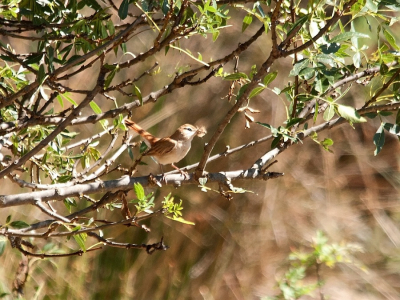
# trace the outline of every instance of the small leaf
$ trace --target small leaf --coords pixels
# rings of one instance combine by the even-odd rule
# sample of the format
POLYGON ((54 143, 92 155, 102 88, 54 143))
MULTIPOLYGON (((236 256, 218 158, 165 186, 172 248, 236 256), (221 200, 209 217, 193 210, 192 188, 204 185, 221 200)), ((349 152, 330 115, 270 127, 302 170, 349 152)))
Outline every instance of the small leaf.
POLYGON ((318 79, 316 81, 315 86, 315 90, 319 92, 320 93, 324 93, 329 87, 329 82, 327 78, 323 77, 324 78, 318 79))
POLYGON ((335 111, 334 109, 334 105, 329 105, 327 109, 325 111, 323 115, 323 119, 326 121, 328 121, 332 119, 334 115, 335 111))
POLYGON ((90 106, 95 113, 97 114, 101 114, 102 112, 101 108, 92 100, 90 103, 90 106))
POLYGON ((79 234, 77 234, 73 235, 74 238, 77 243, 81 249, 82 250, 85 252, 86 252, 85 242, 86 240, 87 234, 83 233, 79 234))
POLYGON ((374 119, 378 114, 374 112, 370 112, 372 113, 367 113, 363 115, 367 117, 370 119, 374 119))
POLYGON ((380 72, 382 75, 386 74, 389 70, 388 66, 386 64, 382 63, 380 66, 380 72))
POLYGON ((386 39, 389 43, 395 50, 399 50, 399 46, 396 44, 396 40, 395 39, 391 33, 385 29, 383 29, 383 33, 386 39))
POLYGON ((358 114, 354 107, 342 105, 338 105, 338 111, 339 115, 347 120, 352 123, 357 123, 366 122, 367 120, 363 117, 358 114))
POLYGON ((106 90, 109 87, 112 81, 115 76, 115 75, 117 72, 117 68, 114 68, 108 75, 105 80, 104 87, 106 90))
POLYGON ((129 0, 123 0, 118 10, 118 15, 122 21, 123 20, 126 18, 128 14, 129 0))
POLYGON ((40 85, 44 82, 47 77, 45 71, 44 66, 42 63, 39 68, 38 75, 38 80, 40 85))
POLYGON ((272 72, 266 75, 263 80, 263 84, 266 86, 268 86, 277 76, 277 71, 273 71, 275 72, 272 72))
POLYGON ((139 183, 134 183, 134 189, 136 196, 138 199, 139 200, 144 200, 146 198, 145 195, 144 189, 143 186, 139 183))
POLYGON ((348 40, 352 38, 370 38, 370 36, 369 35, 358 32, 349 31, 347 32, 346 32, 339 34, 331 39, 329 42, 330 43, 336 43, 348 40))
POLYGON ((300 71, 308 66, 309 62, 309 59, 305 58, 296 63, 291 71, 290 70, 289 76, 298 76, 300 71))
POLYGON ((378 129, 373 138, 373 142, 376 147, 374 154, 375 156, 381 151, 383 146, 385 142, 384 129, 384 124, 382 123, 380 127, 378 129))
POLYGON ((333 153, 333 152, 330 148, 329 150, 329 146, 332 146, 334 142, 333 141, 332 139, 326 138, 319 144, 321 144, 323 148, 329 152, 333 153))
POLYGON ((128 153, 132 161, 134 158, 134 157, 132 149, 129 147, 128 147, 127 151, 128 149, 128 153))
POLYGON ((8 224, 11 220, 12 216, 10 215, 8 215, 6 219, 6 224, 8 224))
POLYGON ((226 80, 238 80, 242 78, 247 79, 248 79, 248 78, 247 74, 240 72, 236 72, 238 73, 234 73, 224 76, 225 81, 226 80))
POLYGON ((303 120, 303 118, 292 118, 294 119, 290 119, 288 123, 287 121, 286 128, 289 128, 303 120))
POLYGON ((261 93, 266 87, 264 86, 259 86, 255 88, 254 88, 251 92, 249 96, 249 100, 250 99, 261 93))
POLYGON ((341 46, 339 43, 332 43, 330 44, 325 44, 320 46, 320 50, 325 54, 332 54, 338 52, 341 46))
POLYGON ((259 122, 255 122, 258 124, 271 130, 272 126, 266 123, 259 122))
POLYGON ((306 15, 302 17, 295 22, 292 27, 287 34, 287 36, 289 36, 293 30, 298 28, 299 27, 303 26, 304 23, 309 19, 309 15, 306 15))
POLYGON ((174 217, 167 216, 167 218, 168 218, 175 221, 185 224, 191 225, 195 225, 195 223, 191 222, 186 220, 181 217, 172 216, 174 217))
POLYGON ((140 146, 139 148, 139 152, 142 153, 147 150, 148 147, 144 141, 143 141, 140 146))
POLYGON ((134 86, 134 91, 140 102, 140 105, 143 106, 143 101, 142 94, 139 88, 135 85, 134 86))
POLYGON ((384 129, 385 129, 390 133, 395 135, 400 136, 400 125, 388 123, 384 123, 384 129))
POLYGON ((18 229, 29 227, 29 224, 25 223, 27 222, 21 221, 14 221, 10 223, 10 227, 12 227, 18 229))
POLYGON ((238 93, 236 97, 236 99, 240 99, 245 91, 247 90, 248 86, 248 84, 243 85, 241 88, 240 88, 238 93))
POLYGON ((280 135, 276 137, 275 137, 273 141, 271 143, 271 149, 272 149, 276 148, 281 140, 281 136, 280 135))
POLYGON ((253 20, 253 16, 251 14, 247 14, 244 19, 242 25, 242 31, 243 33, 252 22, 253 20))

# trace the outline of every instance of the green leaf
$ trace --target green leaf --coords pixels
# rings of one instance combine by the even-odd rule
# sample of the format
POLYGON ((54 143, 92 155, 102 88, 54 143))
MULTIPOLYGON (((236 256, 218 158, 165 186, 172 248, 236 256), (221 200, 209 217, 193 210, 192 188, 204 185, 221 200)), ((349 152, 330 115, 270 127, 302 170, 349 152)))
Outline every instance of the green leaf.
POLYGON ((117 68, 114 68, 108 75, 105 80, 104 87, 104 89, 107 89, 110 85, 117 72, 117 68))
POLYGON ((248 79, 248 78, 247 74, 240 72, 236 72, 238 73, 234 73, 224 76, 224 78, 222 79, 229 80, 238 80, 242 78, 247 79, 248 79))
POLYGON ((296 21, 286 35, 289 36, 293 30, 297 29, 299 27, 303 26, 304 23, 309 19, 309 15, 306 15, 302 17, 296 21))
POLYGON ((64 199, 63 202, 66 207, 69 211, 70 213, 71 211, 72 207, 77 207, 77 203, 76 202, 73 198, 68 197, 64 199))
POLYGON ((385 142, 384 127, 384 123, 382 123, 380 127, 378 129, 373 138, 373 142, 376 147, 374 154, 375 156, 381 151, 383 146, 385 142))
POLYGON ((82 250, 85 252, 86 252, 85 242, 86 240, 87 234, 83 233, 79 234, 77 234, 73 235, 74 238, 77 243, 81 249, 82 250))
POLYGON ((329 87, 329 82, 327 78, 325 77, 323 77, 317 80, 316 79, 315 86, 315 90, 319 92, 320 93, 324 93, 329 87))
POLYGON ((8 215, 6 219, 6 224, 8 224, 11 220, 12 216, 10 215, 8 215))
POLYGON ((278 136, 274 138, 274 139, 271 143, 271 149, 273 149, 277 147, 280 142, 282 137, 279 135, 278 136))
POLYGON ((123 0, 118 10, 118 15, 122 21, 123 20, 126 18, 128 14, 129 0, 123 0))
POLYGON ((139 88, 135 85, 134 86, 134 91, 140 102, 140 105, 143 106, 143 101, 142 94, 139 88))
MULTIPOLYGON (((57 99, 59 97, 65 99, 69 102, 74 105, 74 107, 78 106, 77 102, 70 97, 70 93, 68 92, 63 93, 65 94, 61 94, 57 95, 57 99)), ((59 101, 61 100, 62 102, 62 99, 59 99, 59 101)))
POLYGON ((139 148, 139 152, 142 153, 147 150, 148 147, 146 143, 143 141, 140 146, 139 148))
POLYGON ((10 223, 10 227, 12 227, 18 229, 29 227, 29 224, 25 223, 27 222, 21 221, 14 221, 10 223))
POLYGON ((342 105, 338 104, 338 107, 337 107, 339 115, 347 120, 351 123, 357 123, 366 122, 367 120, 363 117, 358 114, 354 107, 342 105))
POLYGON ((273 72, 272 72, 266 75, 263 80, 263 84, 266 86, 267 86, 277 77, 277 73, 279 72, 275 71, 273 72))
POLYGON ((143 186, 139 183, 134 183, 134 189, 136 196, 138 199, 139 200, 143 200, 147 197, 145 197, 145 192, 143 186))
POLYGON ((129 147, 128 147, 127 151, 128 149, 128 153, 132 161, 134 158, 134 157, 132 149, 129 147))
POLYGON ((383 33, 386 39, 389 43, 395 50, 399 50, 400 49, 399 47, 396 43, 396 41, 394 37, 390 32, 385 29, 383 29, 383 33))
POLYGON ((332 119, 334 115, 335 112, 334 105, 329 105, 327 109, 325 111, 323 115, 323 119, 326 121, 328 121, 332 119))
POLYGON ((337 43, 349 40, 353 38, 370 38, 370 36, 369 35, 358 32, 349 31, 340 34, 332 38, 329 42, 330 43, 337 43))
POLYGON ((72 178, 72 176, 70 175, 62 175, 64 176, 60 176, 57 180, 57 182, 61 183, 65 183, 71 180, 72 178))
POLYGON ((363 115, 371 119, 374 119, 378 114, 374 112, 370 112, 372 113, 367 113, 363 115))
POLYGON ((166 217, 168 218, 175 221, 185 224, 191 225, 195 225, 195 223, 188 221, 181 217, 176 217, 175 215, 171 217, 169 216, 166 217))
POLYGON ((325 54, 333 54, 339 51, 339 50, 341 46, 339 43, 334 43, 330 44, 325 44, 320 46, 320 50, 325 54))
POLYGON ((90 103, 90 106, 95 113, 97 114, 101 114, 102 112, 101 108, 92 100, 90 103))
POLYGON ((393 113, 390 111, 379 111, 378 114, 382 116, 391 116, 393 113))
POLYGON ((254 88, 251 92, 249 96, 249 100, 250 99, 261 93, 266 87, 264 86, 259 86, 255 88, 254 88))
POLYGON ((253 16, 251 14, 247 14, 244 19, 242 25, 242 31, 243 33, 252 22, 253 20, 253 16))
POLYGON ((378 11, 378 7, 374 2, 373 0, 366 0, 365 7, 366 7, 371 11, 374 13, 377 13, 378 11))
POLYGON ((333 151, 330 149, 328 148, 334 144, 332 143, 334 143, 332 139, 326 138, 320 143, 324 149, 332 153, 333 151))
POLYGON ((387 65, 383 63, 380 65, 380 73, 383 75, 388 73, 389 69, 387 65))
POLYGON ((241 88, 240 88, 238 93, 236 97, 238 99, 240 99, 245 91, 247 90, 248 86, 248 84, 243 85, 241 88))
POLYGON ((286 128, 289 128, 303 120, 303 118, 292 118, 294 119, 290 119, 288 123, 287 121, 286 128))
POLYGON ((42 63, 39 68, 38 75, 38 80, 40 85, 44 82, 47 77, 45 71, 44 65, 42 63))
POLYGON ((298 76, 301 70, 302 70, 308 66, 309 64, 309 59, 307 58, 305 58, 296 63, 291 71, 290 70, 289 76, 298 76))
POLYGON ((386 123, 384 123, 384 129, 385 129, 390 133, 395 135, 400 136, 400 125, 396 124, 386 123))

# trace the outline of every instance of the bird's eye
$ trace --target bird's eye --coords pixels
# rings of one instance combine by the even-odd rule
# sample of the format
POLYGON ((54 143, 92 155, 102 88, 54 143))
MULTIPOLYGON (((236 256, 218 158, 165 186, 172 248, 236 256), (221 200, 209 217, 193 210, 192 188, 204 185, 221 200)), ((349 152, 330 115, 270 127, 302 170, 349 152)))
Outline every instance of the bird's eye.
POLYGON ((185 128, 189 131, 193 131, 192 128, 189 127, 185 128))

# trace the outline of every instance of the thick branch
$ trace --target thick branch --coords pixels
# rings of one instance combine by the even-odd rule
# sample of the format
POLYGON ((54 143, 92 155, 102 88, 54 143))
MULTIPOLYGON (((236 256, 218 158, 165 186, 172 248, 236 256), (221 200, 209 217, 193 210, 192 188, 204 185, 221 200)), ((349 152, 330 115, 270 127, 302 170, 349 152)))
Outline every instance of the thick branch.
MULTIPOLYGON (((155 186, 154 180, 150 180, 149 176, 135 177, 124 176, 116 180, 106 181, 98 181, 85 184, 81 184, 63 188, 11 195, 0 195, 0 208, 7 207, 30 204, 35 205, 37 200, 44 201, 56 200, 60 201, 68 197, 79 197, 86 194, 113 192, 120 190, 129 190, 133 188, 134 183, 140 183, 143 187, 155 186)), ((207 174, 208 182, 222 182, 228 180, 232 181, 244 179, 255 179, 266 180, 273 178, 273 174, 262 174, 255 170, 239 170, 235 171, 214 173, 207 174)), ((164 176, 169 185, 194 184, 198 184, 192 173, 187 180, 182 174, 171 174, 164 176)), ((159 175, 154 177, 158 182, 162 182, 163 176, 159 175)))

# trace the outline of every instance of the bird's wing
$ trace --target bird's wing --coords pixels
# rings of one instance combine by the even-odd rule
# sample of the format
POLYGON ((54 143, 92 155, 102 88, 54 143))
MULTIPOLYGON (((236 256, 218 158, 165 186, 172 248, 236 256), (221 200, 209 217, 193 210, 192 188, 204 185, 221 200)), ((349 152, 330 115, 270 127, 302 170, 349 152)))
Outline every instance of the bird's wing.
POLYGON ((159 140, 154 144, 151 147, 145 154, 145 155, 150 156, 155 156, 164 155, 170 152, 176 147, 177 141, 169 138, 163 138, 159 140))

